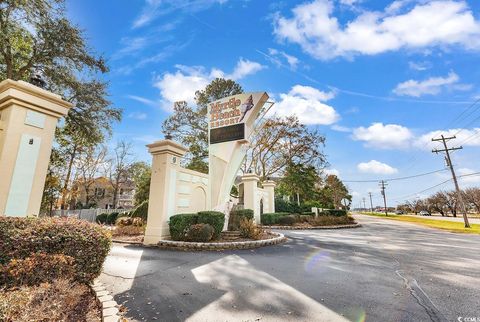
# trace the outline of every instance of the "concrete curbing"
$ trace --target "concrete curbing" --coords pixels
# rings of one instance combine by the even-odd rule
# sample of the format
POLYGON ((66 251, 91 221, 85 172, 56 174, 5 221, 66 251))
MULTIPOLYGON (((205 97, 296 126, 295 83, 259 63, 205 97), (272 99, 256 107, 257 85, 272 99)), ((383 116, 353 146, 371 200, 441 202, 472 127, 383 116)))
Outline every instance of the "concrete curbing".
POLYGON ((290 230, 312 230, 333 229, 340 229, 357 228, 362 226, 361 224, 357 223, 358 224, 344 225, 324 226, 313 227, 291 226, 261 226, 261 228, 266 229, 290 230))
POLYGON ((209 243, 187 242, 182 241, 162 240, 158 242, 157 247, 165 249, 186 250, 186 251, 193 250, 230 250, 249 249, 262 247, 271 245, 275 245, 283 242, 287 240, 287 239, 283 234, 279 233, 273 233, 269 233, 276 236, 276 237, 268 239, 260 240, 238 242, 232 241, 233 242, 209 243))
POLYGON ((96 299, 101 306, 102 313, 101 314, 102 322, 117 322, 122 321, 122 317, 119 311, 120 306, 113 298, 102 283, 97 280, 95 280, 93 284, 90 286, 93 292, 95 293, 96 299))

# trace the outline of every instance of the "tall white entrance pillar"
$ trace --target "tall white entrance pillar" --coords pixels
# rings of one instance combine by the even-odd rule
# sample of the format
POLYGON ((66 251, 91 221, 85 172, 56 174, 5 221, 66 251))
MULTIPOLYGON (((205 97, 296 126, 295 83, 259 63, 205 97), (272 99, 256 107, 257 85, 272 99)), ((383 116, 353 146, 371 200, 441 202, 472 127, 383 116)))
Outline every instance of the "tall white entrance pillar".
POLYGON ((253 173, 246 174, 241 178, 243 185, 244 207, 246 209, 252 209, 254 212, 255 223, 260 224, 260 202, 257 191, 258 189, 258 183, 260 179, 259 176, 253 173))
POLYGON ((148 145, 147 146, 153 158, 149 198, 149 202, 147 224, 144 240, 144 244, 156 244, 162 239, 169 236, 169 230, 168 221, 171 216, 175 214, 175 199, 176 177, 177 172, 180 167, 180 158, 186 153, 187 149, 181 145, 171 140, 161 140, 148 145))
POLYGON ((0 216, 37 216, 39 213, 56 126, 59 118, 66 115, 72 104, 63 100, 60 96, 47 91, 23 81, 13 81, 8 79, 0 82, 0 216))
POLYGON ((264 189, 267 194, 268 199, 264 206, 264 213, 274 213, 275 211, 275 190, 276 184, 275 182, 271 180, 267 180, 262 183, 264 189))

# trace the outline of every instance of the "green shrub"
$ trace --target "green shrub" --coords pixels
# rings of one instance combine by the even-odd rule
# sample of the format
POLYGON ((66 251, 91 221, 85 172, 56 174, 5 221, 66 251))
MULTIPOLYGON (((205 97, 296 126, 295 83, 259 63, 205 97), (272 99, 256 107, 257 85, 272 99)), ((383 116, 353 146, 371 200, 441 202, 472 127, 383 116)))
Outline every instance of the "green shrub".
POLYGON ((170 217, 169 223, 169 227, 170 235, 172 240, 184 240, 187 231, 189 227, 197 223, 198 215, 193 213, 188 214, 178 214, 170 217))
POLYGON ((310 211, 306 212, 302 212, 301 215, 311 216, 315 216, 315 213, 310 211))
POLYGON ((286 216, 282 216, 277 219, 277 223, 280 225, 292 225, 297 222, 297 220, 296 216, 292 215, 288 215, 286 216))
POLYGON ((96 222, 99 224, 107 224, 107 222, 109 214, 105 213, 103 213, 99 215, 96 218, 96 222))
POLYGON ((23 259, 13 259, 4 265, 0 265, 0 285, 4 285, 8 287, 19 287, 25 285, 31 286, 46 282, 52 282, 58 278, 73 279, 75 275, 75 261, 72 257, 58 254, 35 253, 28 257, 23 259))
POLYGON ((133 218, 129 217, 121 217, 116 220, 116 226, 122 227, 132 225, 133 221, 133 218))
POLYGON ((342 209, 324 209, 323 211, 318 214, 321 216, 347 216, 347 211, 342 209))
POLYGON ((286 212, 280 212, 278 213, 266 213, 261 215, 261 223, 264 225, 274 225, 278 223, 279 218, 290 215, 290 213, 286 212))
POLYGON ((136 209, 132 210, 131 217, 138 217, 142 218, 145 222, 147 221, 148 213, 148 200, 144 200, 136 209))
POLYGON ((255 219, 254 218, 254 211, 251 209, 237 209, 239 210, 235 210, 231 211, 229 219, 229 230, 238 230, 239 228, 240 221, 244 218, 251 220, 255 219))
POLYGON ((311 218, 310 222, 309 223, 314 226, 328 226, 337 225, 354 224, 355 222, 354 218, 350 216, 332 216, 326 215, 328 216, 320 216, 316 218, 311 218))
POLYGON ((210 224, 214 229, 214 234, 213 239, 218 239, 219 238, 224 226, 225 221, 225 217, 224 213, 216 211, 200 211, 202 212, 198 212, 198 219, 197 223, 199 223, 210 224))
POLYGON ((275 201, 275 212, 278 213, 286 212, 289 213, 300 213, 301 211, 301 207, 295 202, 290 202, 286 201, 282 198, 276 198, 275 201))
POLYGON ((256 239, 260 239, 262 235, 263 231, 256 225, 253 219, 242 218, 239 223, 239 229, 241 237, 245 238, 256 239))
POLYGON ((118 216, 119 216, 119 213, 117 212, 112 212, 114 213, 110 213, 107 217, 106 224, 111 225, 115 224, 116 221, 118 216))
POLYGON ((195 224, 189 227, 185 235, 185 239, 186 241, 195 242, 207 242, 211 240, 214 234, 214 229, 210 224, 198 223, 200 224, 195 224))
POLYGON ((81 282, 90 282, 100 274, 103 263, 109 251, 111 243, 111 236, 109 231, 97 225, 82 220, 61 218, 28 218, 0 217, 0 264, 5 265, 12 260, 25 259, 35 253, 58 254, 72 257, 75 262, 75 279, 81 282))

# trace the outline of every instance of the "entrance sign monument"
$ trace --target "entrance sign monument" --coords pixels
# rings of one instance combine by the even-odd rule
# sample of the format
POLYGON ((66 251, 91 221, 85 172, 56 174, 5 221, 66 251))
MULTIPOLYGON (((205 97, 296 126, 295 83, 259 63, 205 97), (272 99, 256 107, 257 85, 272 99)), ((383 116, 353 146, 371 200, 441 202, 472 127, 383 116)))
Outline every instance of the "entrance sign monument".
MULTIPOLYGON (((180 160, 187 150, 179 144, 168 139, 152 143, 147 146, 153 157, 147 226, 144 240, 144 244, 155 244, 169 236, 168 220, 173 215, 180 213, 190 213, 205 210, 215 210, 223 212, 226 216, 224 230, 228 224, 229 213, 233 206, 230 193, 252 138, 262 128, 264 123, 263 118, 273 104, 268 101, 268 95, 264 92, 236 94, 208 104, 209 164, 209 175, 180 167, 180 160)), ((259 223, 261 211, 274 212, 274 182, 270 181, 265 182, 264 188, 258 188, 259 177, 251 173, 242 178, 241 189, 243 196, 244 207, 254 209, 255 219, 259 223)))

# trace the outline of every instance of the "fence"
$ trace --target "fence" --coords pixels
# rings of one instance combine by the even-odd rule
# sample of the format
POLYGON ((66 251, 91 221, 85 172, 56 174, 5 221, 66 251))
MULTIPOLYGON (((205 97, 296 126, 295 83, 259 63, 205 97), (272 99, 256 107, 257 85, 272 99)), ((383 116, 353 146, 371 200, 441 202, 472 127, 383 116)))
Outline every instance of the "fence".
POLYGON ((133 209, 103 209, 99 208, 97 209, 88 209, 66 210, 54 210, 52 213, 53 216, 63 216, 72 217, 85 220, 92 222, 95 222, 97 216, 103 213, 109 214, 115 212, 121 213, 126 212, 133 209))

